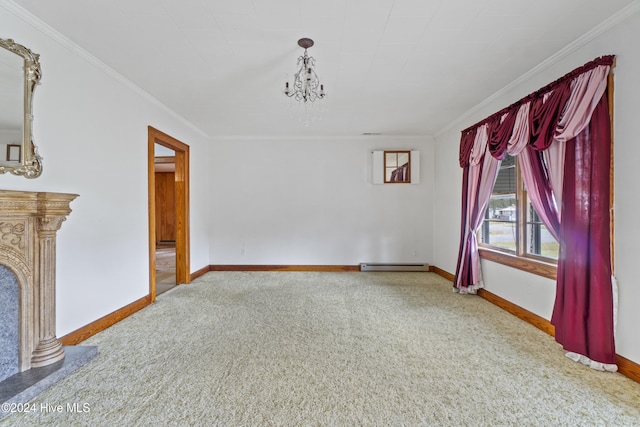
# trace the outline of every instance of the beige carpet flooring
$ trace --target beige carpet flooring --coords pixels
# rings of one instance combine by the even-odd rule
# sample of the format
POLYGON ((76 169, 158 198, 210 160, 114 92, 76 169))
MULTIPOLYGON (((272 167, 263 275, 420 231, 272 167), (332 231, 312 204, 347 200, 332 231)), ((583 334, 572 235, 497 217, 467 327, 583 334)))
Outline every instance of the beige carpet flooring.
POLYGON ((2 426, 274 426, 640 426, 640 385, 619 374, 598 372, 569 360, 551 337, 476 296, 462 296, 451 292, 451 283, 431 273, 309 273, 287 272, 211 272, 188 285, 181 285, 160 296, 157 302, 84 342, 99 347, 97 358, 32 401, 36 411, 10 415, 1 422, 2 426), (66 410, 68 403, 77 403, 89 411, 73 412, 66 410), (42 405, 63 405, 61 413, 41 410, 42 405))

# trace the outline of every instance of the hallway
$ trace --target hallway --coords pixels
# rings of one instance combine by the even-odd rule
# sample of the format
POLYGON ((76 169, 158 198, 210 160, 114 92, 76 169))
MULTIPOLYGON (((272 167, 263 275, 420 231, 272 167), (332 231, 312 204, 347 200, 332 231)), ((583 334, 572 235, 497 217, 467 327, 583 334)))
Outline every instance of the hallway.
POLYGON ((156 250, 156 295, 159 295, 176 286, 176 257, 175 246, 165 247, 167 246, 159 246, 156 250))

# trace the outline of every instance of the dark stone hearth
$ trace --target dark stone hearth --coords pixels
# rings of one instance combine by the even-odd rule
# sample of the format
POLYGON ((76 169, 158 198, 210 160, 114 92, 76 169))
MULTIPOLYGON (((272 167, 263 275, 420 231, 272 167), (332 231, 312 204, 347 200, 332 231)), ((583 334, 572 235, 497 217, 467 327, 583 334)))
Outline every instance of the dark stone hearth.
MULTIPOLYGON (((16 374, 0 382, 0 404, 6 403, 13 404, 23 404, 31 400, 48 388, 65 377, 69 375, 98 355, 97 346, 72 346, 68 347, 64 347, 65 359, 44 367, 34 368, 16 374)), ((6 411, 3 404, 0 410, 0 420, 11 413, 6 411)))

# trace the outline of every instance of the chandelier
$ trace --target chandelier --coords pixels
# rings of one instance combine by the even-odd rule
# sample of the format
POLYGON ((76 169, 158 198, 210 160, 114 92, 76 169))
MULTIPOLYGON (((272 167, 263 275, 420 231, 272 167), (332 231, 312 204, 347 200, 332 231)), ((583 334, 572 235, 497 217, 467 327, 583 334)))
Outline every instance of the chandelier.
POLYGON ((295 73, 292 88, 286 81, 284 92, 285 95, 302 103, 313 102, 323 98, 327 95, 324 90, 324 85, 320 83, 319 79, 315 71, 315 59, 307 54, 307 49, 314 45, 314 41, 309 38, 302 38, 298 40, 298 45, 305 49, 303 55, 299 56, 297 61, 298 71, 295 73))

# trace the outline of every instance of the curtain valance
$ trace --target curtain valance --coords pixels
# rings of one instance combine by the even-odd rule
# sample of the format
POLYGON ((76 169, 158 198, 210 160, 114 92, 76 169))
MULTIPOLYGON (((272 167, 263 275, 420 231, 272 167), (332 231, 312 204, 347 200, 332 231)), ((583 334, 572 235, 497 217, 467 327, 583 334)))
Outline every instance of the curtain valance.
POLYGON ((606 87, 606 77, 615 59, 614 55, 607 55, 596 59, 577 68, 544 87, 462 131, 459 157, 460 167, 469 166, 469 160, 478 130, 485 125, 488 136, 489 153, 498 160, 503 160, 515 132, 522 132, 524 123, 520 122, 520 126, 516 126, 518 116, 523 108, 528 108, 528 144, 537 150, 547 150, 554 140, 565 141, 575 136, 587 125, 595 107, 606 87))

